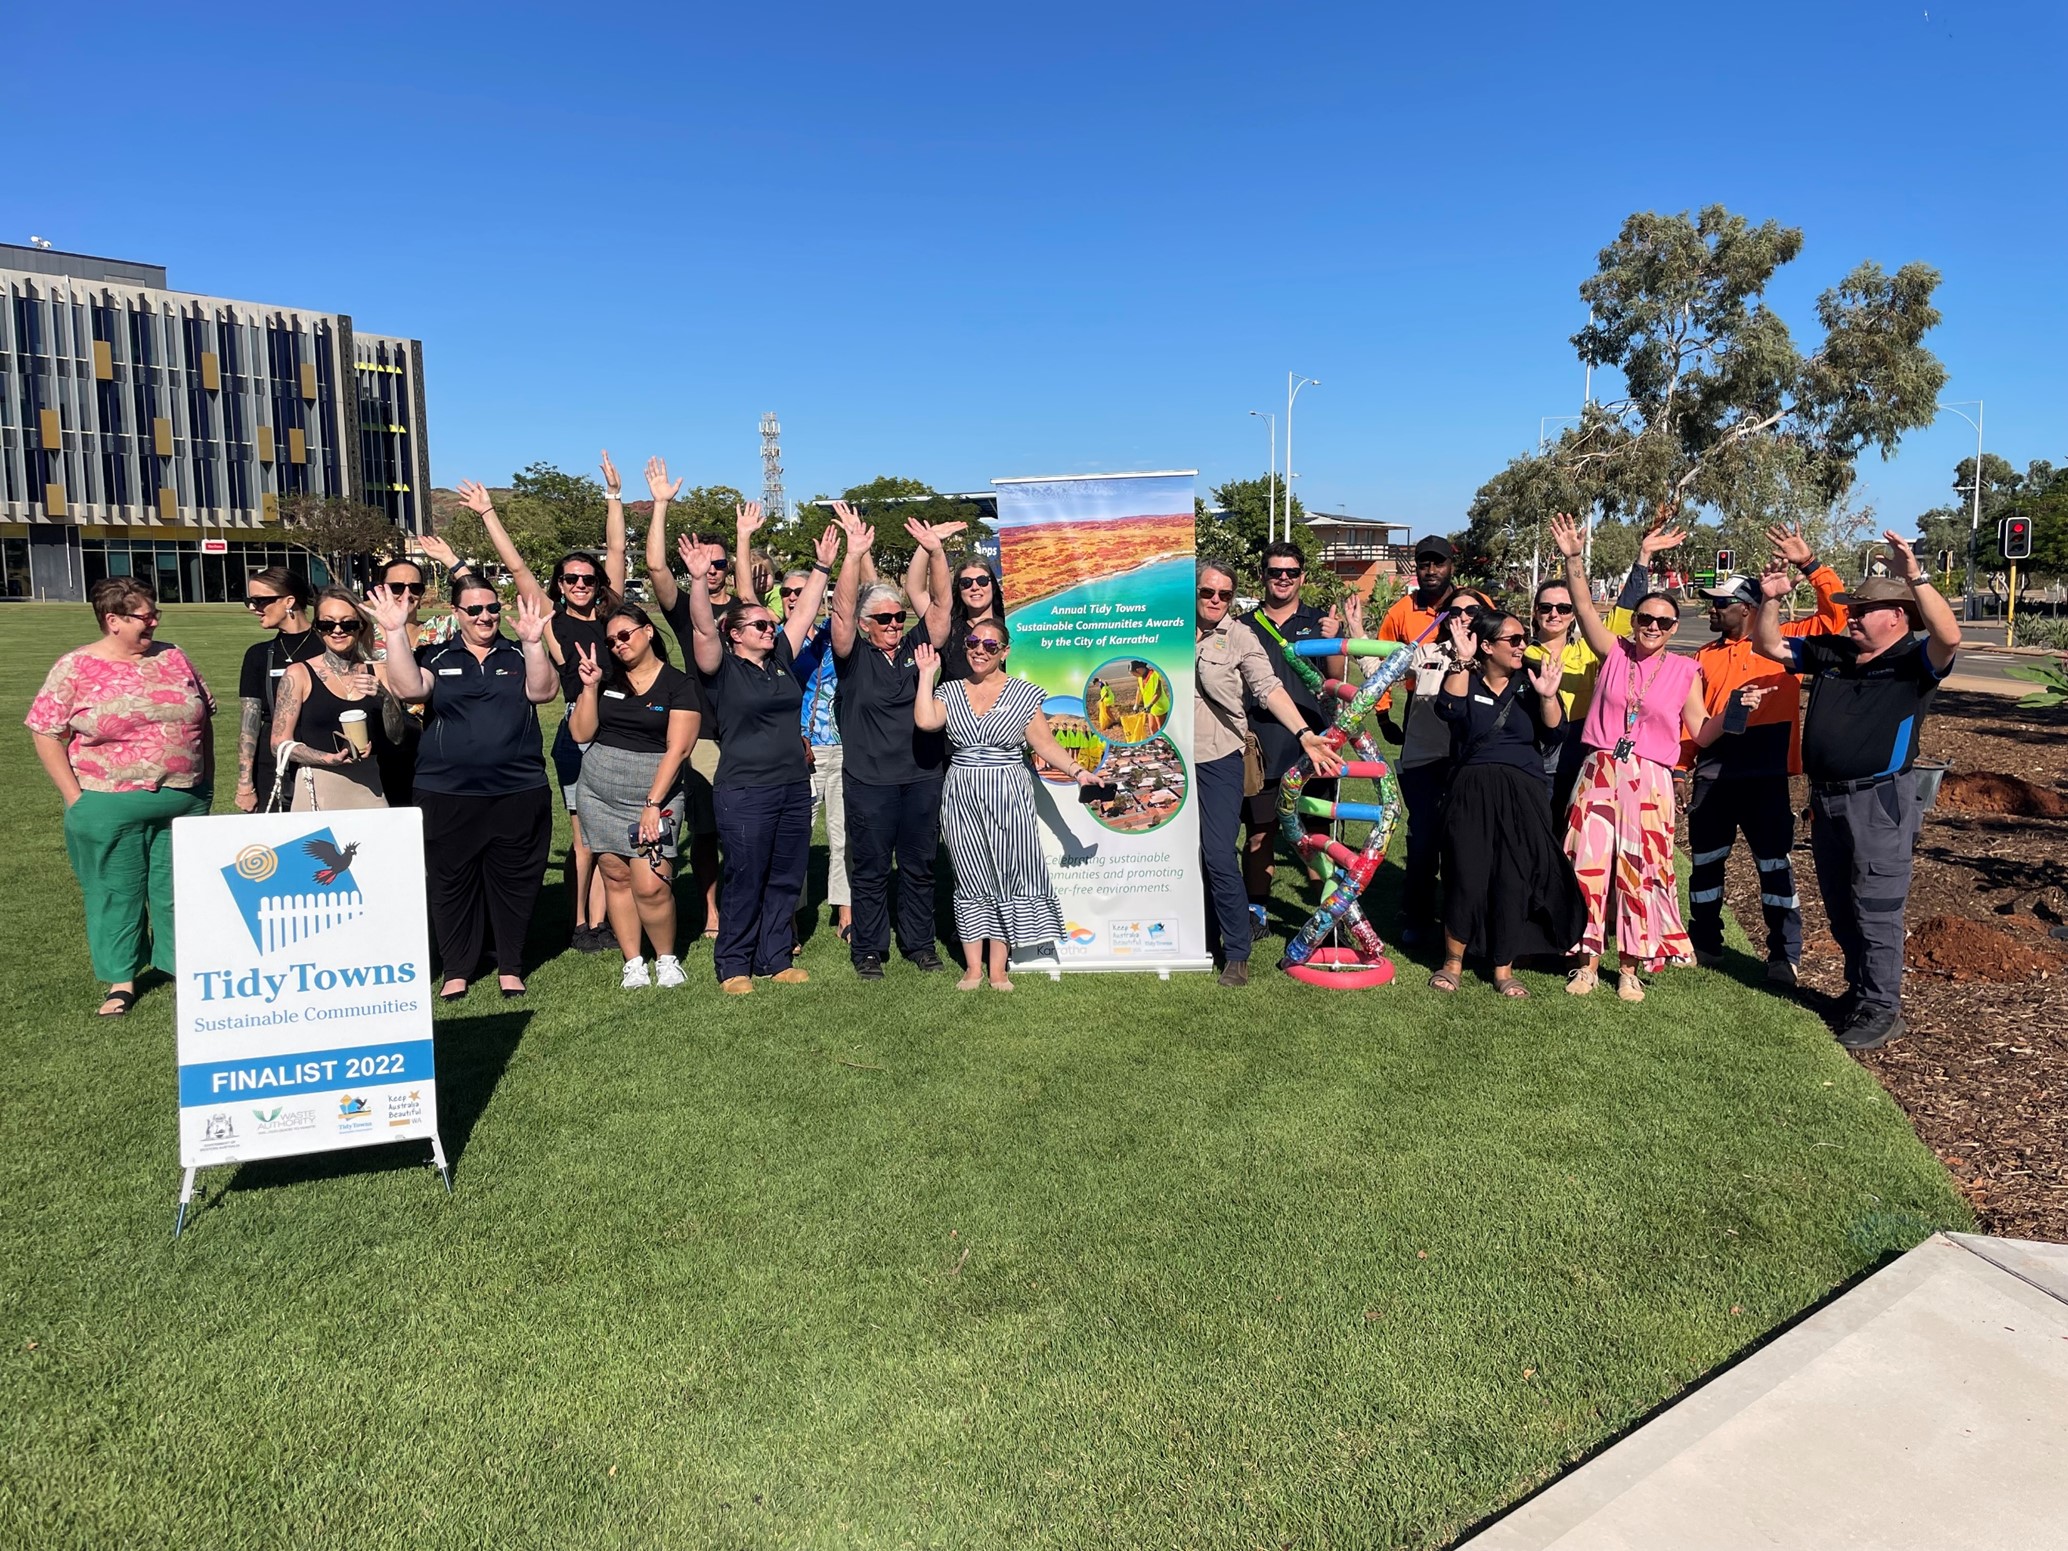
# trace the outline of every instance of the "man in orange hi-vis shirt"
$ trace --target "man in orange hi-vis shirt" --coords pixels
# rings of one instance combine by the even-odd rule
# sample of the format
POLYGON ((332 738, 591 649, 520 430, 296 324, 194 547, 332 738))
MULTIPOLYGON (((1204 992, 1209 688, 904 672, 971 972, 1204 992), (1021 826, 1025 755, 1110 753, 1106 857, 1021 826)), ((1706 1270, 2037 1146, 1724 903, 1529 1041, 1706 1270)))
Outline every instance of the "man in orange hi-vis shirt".
MULTIPOLYGON (((1403 946, 1412 947, 1430 939, 1436 929, 1441 805, 1450 770, 1447 739, 1442 758, 1409 767, 1404 756, 1395 774, 1408 819, 1405 865, 1404 924, 1398 936, 1403 946)), ((1378 640, 1415 643, 1428 634, 1454 595, 1455 549, 1442 535, 1430 535, 1417 542, 1414 558, 1417 586, 1390 606, 1375 633, 1378 640)), ((1382 732, 1393 742, 1402 742, 1401 734, 1388 717, 1390 695, 1378 701, 1382 732)))
MULTIPOLYGON (((1718 637, 1698 652, 1704 701, 1712 716, 1724 710, 1736 688, 1757 683, 1768 690, 1742 731, 1727 732, 1703 751, 1684 743, 1683 762, 1694 774, 1687 813, 1691 857, 1689 934, 1698 962, 1719 965, 1723 954, 1722 912, 1727 858, 1741 830, 1758 868, 1760 901, 1767 932, 1768 982, 1785 988, 1795 985, 1801 952, 1801 919, 1790 857, 1794 835, 1789 776, 1801 773, 1800 682, 1782 666, 1754 651, 1750 632, 1762 598, 1758 579, 1731 575, 1704 591, 1709 601, 1709 625, 1718 637)), ((1775 553, 1801 572, 1817 596, 1815 616, 1781 626, 1784 637, 1842 633, 1848 613, 1835 599, 1844 584, 1835 572, 1819 563, 1801 532, 1776 526, 1766 532, 1775 553)))

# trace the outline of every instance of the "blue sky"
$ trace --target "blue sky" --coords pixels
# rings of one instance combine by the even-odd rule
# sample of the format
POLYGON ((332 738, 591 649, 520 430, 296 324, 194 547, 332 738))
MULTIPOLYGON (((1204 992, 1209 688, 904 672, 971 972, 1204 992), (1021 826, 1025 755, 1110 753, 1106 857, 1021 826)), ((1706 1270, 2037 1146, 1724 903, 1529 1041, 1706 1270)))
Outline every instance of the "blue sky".
MULTIPOLYGON (((0 194, 4 238, 163 262, 180 288, 350 312, 360 327, 425 340, 434 478, 499 480, 536 457, 583 469, 608 445, 628 474, 655 450, 692 481, 759 489, 758 415, 780 412, 793 498, 893 472, 964 490, 1001 476, 1198 467, 1202 484, 1264 470, 1267 433, 1247 410, 1283 411, 1287 369, 1322 379, 1299 397, 1294 451, 1309 504, 1452 529, 1476 486, 1581 400, 1576 287, 1628 211, 1724 204, 1806 228, 1807 247, 1772 294, 1804 338, 1814 295, 1863 258, 1939 266, 1948 399, 1986 399, 1990 447, 2017 461, 2068 457, 2068 139, 2058 85, 2068 9, 2057 3, 1797 4, 1417 7, 1164 5, 489 8, 17 7, 8 24, 13 91, 34 90, 35 150, 0 194)), ((1942 498, 1973 431, 1946 415, 1862 471, 1868 499, 1901 521, 1942 498)))

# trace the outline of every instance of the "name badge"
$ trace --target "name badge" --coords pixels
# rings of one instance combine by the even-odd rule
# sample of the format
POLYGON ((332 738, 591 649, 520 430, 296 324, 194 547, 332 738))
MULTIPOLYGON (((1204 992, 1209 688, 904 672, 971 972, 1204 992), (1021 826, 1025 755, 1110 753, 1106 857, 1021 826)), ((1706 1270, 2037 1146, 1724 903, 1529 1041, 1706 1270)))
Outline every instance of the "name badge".
POLYGON ((626 698, 624 692, 611 690, 603 691, 604 698, 622 699, 626 698))
POLYGON ((280 677, 284 675, 285 669, 280 667, 275 667, 270 670, 270 676, 275 677, 280 677))
POLYGON ((458 676, 464 671, 456 667, 438 669, 437 671, 440 676, 458 676))
POLYGON ((1488 696, 1475 694, 1472 699, 1476 704, 1491 705, 1496 703, 1494 699, 1488 696))

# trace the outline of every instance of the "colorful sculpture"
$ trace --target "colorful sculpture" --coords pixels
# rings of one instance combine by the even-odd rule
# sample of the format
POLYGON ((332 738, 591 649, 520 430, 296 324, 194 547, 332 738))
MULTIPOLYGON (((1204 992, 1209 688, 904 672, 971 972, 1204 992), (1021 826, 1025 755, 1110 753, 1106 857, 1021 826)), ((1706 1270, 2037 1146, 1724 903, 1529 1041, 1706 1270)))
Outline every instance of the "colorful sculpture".
POLYGON ((1312 771, 1305 755, 1286 772, 1281 787, 1279 815, 1282 837, 1310 876, 1323 886, 1320 907, 1288 945, 1279 968, 1308 983, 1346 990, 1373 987, 1390 982, 1395 972, 1378 934, 1361 909, 1360 897, 1382 863, 1401 806, 1397 782, 1364 725, 1377 701, 1408 671, 1413 655, 1412 646, 1397 642, 1333 639, 1292 642, 1289 662, 1320 700, 1342 704, 1325 737, 1333 752, 1349 747, 1357 756, 1345 763, 1342 775, 1378 782, 1378 804, 1332 801, 1303 795, 1312 771), (1361 687, 1326 678, 1307 659, 1337 656, 1385 658, 1361 687), (1355 851, 1326 834, 1307 834, 1300 821, 1303 816, 1370 821, 1371 827, 1362 850, 1355 851), (1347 947, 1324 946, 1324 939, 1339 931, 1348 939, 1347 947))

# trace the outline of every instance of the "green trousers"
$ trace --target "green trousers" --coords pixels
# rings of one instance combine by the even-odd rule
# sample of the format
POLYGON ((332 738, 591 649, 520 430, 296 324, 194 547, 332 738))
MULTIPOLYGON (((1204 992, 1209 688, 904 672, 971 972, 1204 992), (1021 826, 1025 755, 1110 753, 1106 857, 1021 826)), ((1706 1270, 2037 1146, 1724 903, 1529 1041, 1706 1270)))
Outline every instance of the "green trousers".
POLYGON ((210 791, 163 789, 153 792, 106 793, 86 790, 64 815, 66 850, 82 891, 89 947, 96 978, 111 983, 131 981, 147 964, 174 973, 171 825, 175 818, 208 813, 212 801, 210 791))

